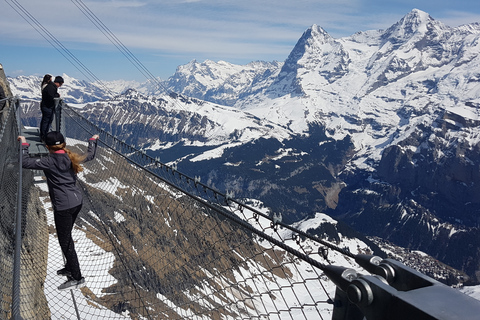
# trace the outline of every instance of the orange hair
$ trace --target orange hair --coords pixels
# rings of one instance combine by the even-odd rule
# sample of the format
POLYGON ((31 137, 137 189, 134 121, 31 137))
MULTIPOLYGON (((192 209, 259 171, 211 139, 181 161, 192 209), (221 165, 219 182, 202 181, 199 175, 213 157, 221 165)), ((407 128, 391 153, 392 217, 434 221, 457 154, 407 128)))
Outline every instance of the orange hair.
POLYGON ((69 157, 72 163, 72 168, 75 173, 76 174, 84 170, 81 164, 87 156, 80 155, 74 152, 73 152, 66 148, 66 144, 64 141, 64 143, 57 145, 47 146, 48 149, 53 152, 61 150, 65 151, 69 157))

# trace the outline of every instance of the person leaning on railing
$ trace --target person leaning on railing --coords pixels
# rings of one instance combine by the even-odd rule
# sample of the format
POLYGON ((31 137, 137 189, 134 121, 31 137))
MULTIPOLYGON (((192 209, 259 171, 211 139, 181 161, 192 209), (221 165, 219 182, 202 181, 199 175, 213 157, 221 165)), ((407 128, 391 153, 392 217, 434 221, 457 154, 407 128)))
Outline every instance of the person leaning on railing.
POLYGON ((72 234, 72 230, 76 219, 82 207, 83 201, 81 190, 76 185, 77 177, 77 173, 83 171, 82 163, 94 159, 96 152, 99 135, 95 135, 90 138, 86 155, 80 155, 67 149, 64 137, 60 132, 53 131, 46 134, 45 138, 45 142, 49 151, 49 155, 41 158, 31 158, 28 151, 29 145, 24 136, 18 136, 18 140, 22 142, 22 168, 43 170, 47 180, 47 184, 51 201, 53 206, 55 225, 59 243, 66 260, 66 264, 64 268, 57 271, 58 275, 67 276, 67 281, 62 284, 57 288, 60 290, 78 288, 84 285, 85 280, 81 273, 80 267, 74 245, 72 234))

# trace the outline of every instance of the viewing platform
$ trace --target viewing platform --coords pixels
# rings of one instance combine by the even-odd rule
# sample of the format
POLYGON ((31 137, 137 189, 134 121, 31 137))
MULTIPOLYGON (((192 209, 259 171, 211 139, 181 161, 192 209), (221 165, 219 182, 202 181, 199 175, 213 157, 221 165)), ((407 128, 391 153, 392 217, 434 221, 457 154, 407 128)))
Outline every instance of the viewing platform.
POLYGON ((39 128, 35 127, 24 127, 26 128, 22 128, 22 130, 21 135, 25 136, 26 140, 30 144, 29 151, 30 156, 35 157, 42 157, 48 155, 49 153, 48 149, 47 149, 45 144, 40 140, 40 132, 39 128))

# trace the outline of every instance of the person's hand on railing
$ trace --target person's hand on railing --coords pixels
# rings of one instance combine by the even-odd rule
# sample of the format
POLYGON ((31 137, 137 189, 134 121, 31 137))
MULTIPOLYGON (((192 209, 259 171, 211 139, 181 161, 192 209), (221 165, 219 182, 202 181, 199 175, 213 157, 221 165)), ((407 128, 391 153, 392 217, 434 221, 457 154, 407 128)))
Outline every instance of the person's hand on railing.
POLYGON ((23 136, 18 136, 17 140, 20 141, 21 141, 22 144, 27 143, 26 138, 23 136))
POLYGON ((91 139, 97 140, 98 138, 99 140, 99 135, 95 134, 96 135, 93 135, 91 139))

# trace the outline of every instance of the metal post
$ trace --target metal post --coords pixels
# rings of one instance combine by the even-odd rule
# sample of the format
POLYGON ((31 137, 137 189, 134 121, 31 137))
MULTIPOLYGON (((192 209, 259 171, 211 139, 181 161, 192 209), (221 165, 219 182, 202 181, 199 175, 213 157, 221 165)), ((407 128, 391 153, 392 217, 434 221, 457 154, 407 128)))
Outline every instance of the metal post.
MULTIPOLYGON (((17 187, 18 187, 17 196, 17 210, 15 224, 15 241, 14 260, 13 275, 12 298, 12 319, 17 320, 21 320, 20 311, 20 282, 21 254, 22 238, 21 240, 22 220, 22 180, 23 176, 22 171, 22 149, 20 145, 19 152, 19 177, 17 187)), ((19 101, 17 98, 14 105, 16 107, 18 128, 18 132, 21 132, 20 113, 20 106, 19 101)))
POLYGON ((54 131, 61 131, 61 114, 62 100, 59 98, 54 98, 55 103, 54 110, 55 119, 54 126, 54 131))

